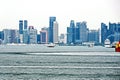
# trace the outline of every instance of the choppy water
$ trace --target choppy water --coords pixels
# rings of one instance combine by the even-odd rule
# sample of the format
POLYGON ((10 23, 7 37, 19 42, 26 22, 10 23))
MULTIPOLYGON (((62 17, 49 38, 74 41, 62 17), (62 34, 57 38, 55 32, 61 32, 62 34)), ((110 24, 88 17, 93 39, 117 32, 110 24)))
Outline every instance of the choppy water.
POLYGON ((44 53, 20 54, 0 54, 0 80, 120 80, 120 53, 111 52, 107 53, 109 52, 82 52, 78 53, 44 53))

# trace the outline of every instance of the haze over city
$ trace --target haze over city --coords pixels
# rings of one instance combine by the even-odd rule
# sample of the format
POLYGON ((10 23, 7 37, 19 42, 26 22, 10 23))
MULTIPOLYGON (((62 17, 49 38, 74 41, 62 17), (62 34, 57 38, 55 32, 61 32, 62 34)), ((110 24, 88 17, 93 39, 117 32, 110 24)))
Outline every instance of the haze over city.
POLYGON ((56 16, 56 19, 59 24, 59 32, 62 33, 66 33, 66 26, 67 28, 70 24, 70 20, 74 20, 75 22, 79 22, 86 21, 87 23, 87 27, 91 29, 96 29, 100 28, 101 22, 108 24, 110 20, 110 22, 119 22, 120 20, 120 15, 119 17, 120 11, 120 4, 119 6, 120 1, 118 0, 0 0, 0 30, 8 28, 9 29, 18 29, 19 20, 28 20, 28 25, 30 25, 34 26, 37 30, 41 30, 42 27, 49 27, 49 17, 52 16, 56 16))

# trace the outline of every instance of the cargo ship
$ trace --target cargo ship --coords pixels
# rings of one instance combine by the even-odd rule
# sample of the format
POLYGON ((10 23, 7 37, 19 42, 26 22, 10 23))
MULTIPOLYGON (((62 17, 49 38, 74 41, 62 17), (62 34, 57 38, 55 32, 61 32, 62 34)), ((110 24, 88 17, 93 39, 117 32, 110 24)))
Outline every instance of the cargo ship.
POLYGON ((41 44, 8 44, 4 45, 0 45, 0 53, 54 53, 69 52, 115 52, 115 49, 113 48, 108 48, 101 46, 95 46, 91 47, 85 46, 63 46, 55 45, 41 44))

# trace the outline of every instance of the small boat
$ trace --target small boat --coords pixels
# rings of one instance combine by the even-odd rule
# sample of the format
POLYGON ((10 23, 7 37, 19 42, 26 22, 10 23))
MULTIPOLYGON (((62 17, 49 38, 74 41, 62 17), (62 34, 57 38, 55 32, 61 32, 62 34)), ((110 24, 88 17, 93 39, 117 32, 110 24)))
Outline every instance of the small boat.
POLYGON ((111 47, 110 42, 109 38, 108 40, 107 38, 104 42, 104 47, 108 47, 107 48, 111 47))
POLYGON ((55 47, 55 44, 51 43, 46 45, 48 46, 46 47, 55 47))

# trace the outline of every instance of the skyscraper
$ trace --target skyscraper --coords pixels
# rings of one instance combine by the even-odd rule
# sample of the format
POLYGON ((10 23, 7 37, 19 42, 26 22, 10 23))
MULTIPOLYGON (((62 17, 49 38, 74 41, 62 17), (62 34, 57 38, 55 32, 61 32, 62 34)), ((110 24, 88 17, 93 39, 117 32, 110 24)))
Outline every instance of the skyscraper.
POLYGON ((4 36, 4 38, 3 41, 4 39, 3 43, 5 44, 9 43, 10 31, 9 29, 5 29, 3 30, 4 36))
POLYGON ((74 20, 71 20, 70 23, 70 27, 67 27, 67 43, 70 44, 74 44, 75 42, 75 27, 74 20))
POLYGON ((116 24, 118 23, 110 23, 109 21, 109 38, 111 42, 111 43, 115 41, 119 41, 120 39, 120 23, 116 24))
POLYGON ((80 43, 80 29, 81 23, 79 22, 76 23, 75 36, 76 40, 75 41, 76 43, 80 43))
POLYGON ((33 26, 29 26, 29 31, 28 29, 29 33, 28 31, 29 35, 29 43, 32 44, 37 44, 37 32, 36 28, 35 30, 33 26))
POLYGON ((108 34, 108 28, 106 24, 102 23, 101 24, 101 43, 104 44, 104 42, 107 38, 108 34))
POLYGON ((82 42, 86 42, 87 40, 87 26, 85 21, 83 21, 82 23, 81 21, 80 32, 80 41, 82 42))
POLYGON ((28 25, 28 21, 26 20, 24 20, 24 29, 27 29, 28 25))
POLYGON ((60 34, 59 41, 60 44, 66 44, 66 36, 67 38, 66 34, 60 34))
POLYGON ((44 44, 48 43, 48 28, 47 27, 43 27, 40 32, 40 38, 41 42, 40 43, 44 44))
POLYGON ((39 45, 41 41, 40 37, 42 36, 39 34, 37 34, 37 42, 39 45))
POLYGON ((40 29, 42 30, 40 31, 46 31, 47 33, 47 44, 49 41, 49 28, 48 27, 44 27, 40 29))
POLYGON ((47 31, 45 30, 41 30, 40 33, 40 39, 42 44, 47 44, 48 40, 47 42, 48 38, 47 40, 48 36, 47 31))
POLYGON ((54 21, 56 21, 56 17, 50 17, 49 20, 49 43, 53 43, 53 29, 54 21))
POLYGON ((97 44, 98 42, 99 44, 99 34, 98 30, 89 30, 88 36, 88 40, 89 42, 93 42, 97 44))
POLYGON ((19 34, 17 30, 8 29, 4 29, 3 31, 4 35, 4 43, 3 41, 4 44, 11 43, 17 43, 18 42, 17 39, 18 41, 18 36, 19 34))
POLYGON ((3 31, 0 31, 0 39, 3 40, 4 36, 3 31))
POLYGON ((53 28, 53 43, 58 43, 58 25, 57 21, 54 21, 53 28))
POLYGON ((23 20, 19 20, 19 34, 23 34, 23 20))
MULTIPOLYGON (((23 39, 23 31, 26 30, 27 30, 28 22, 27 20, 22 21, 24 20, 19 20, 19 31, 20 37, 19 35, 20 40, 20 44, 21 42, 22 44, 25 37, 23 39)), ((24 36, 25 36, 25 35, 24 34, 24 36)))
POLYGON ((28 31, 29 30, 25 29, 23 31, 23 43, 28 44, 29 42, 29 36, 28 31))

